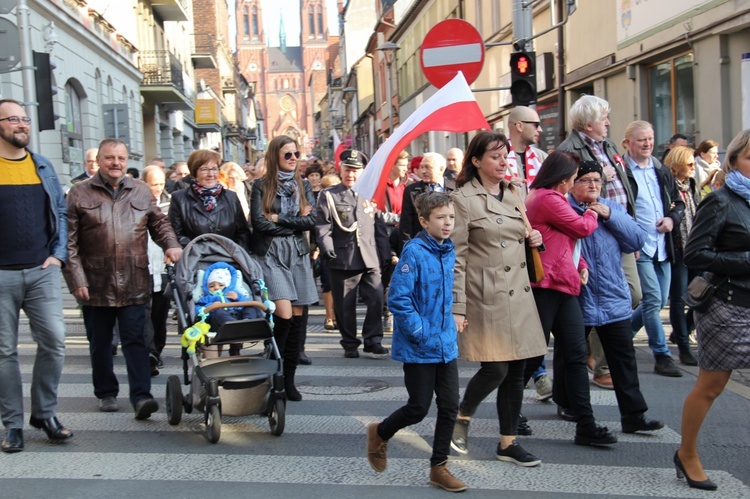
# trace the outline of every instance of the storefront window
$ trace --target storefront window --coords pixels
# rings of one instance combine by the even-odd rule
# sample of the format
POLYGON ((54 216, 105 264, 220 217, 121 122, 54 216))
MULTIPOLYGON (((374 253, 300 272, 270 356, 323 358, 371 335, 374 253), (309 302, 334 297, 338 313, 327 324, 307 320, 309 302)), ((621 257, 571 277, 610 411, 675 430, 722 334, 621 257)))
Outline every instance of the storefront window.
POLYGON ((649 120, 654 125, 655 137, 655 155, 659 156, 666 147, 671 136, 678 132, 692 138, 695 132, 694 86, 693 73, 693 54, 689 53, 657 64, 649 68, 648 74, 649 92, 649 120))

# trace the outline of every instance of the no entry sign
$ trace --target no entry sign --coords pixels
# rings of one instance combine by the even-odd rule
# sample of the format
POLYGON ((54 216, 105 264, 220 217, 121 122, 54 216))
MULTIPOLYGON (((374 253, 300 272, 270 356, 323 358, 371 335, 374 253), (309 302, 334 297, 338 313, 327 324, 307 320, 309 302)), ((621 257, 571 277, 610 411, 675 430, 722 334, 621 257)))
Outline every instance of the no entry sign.
POLYGON ((458 71, 462 71, 469 85, 474 82, 482 70, 485 52, 483 39, 479 33, 473 25, 461 19, 448 19, 437 24, 425 36, 420 52, 420 64, 427 80, 439 89, 454 78, 458 71))

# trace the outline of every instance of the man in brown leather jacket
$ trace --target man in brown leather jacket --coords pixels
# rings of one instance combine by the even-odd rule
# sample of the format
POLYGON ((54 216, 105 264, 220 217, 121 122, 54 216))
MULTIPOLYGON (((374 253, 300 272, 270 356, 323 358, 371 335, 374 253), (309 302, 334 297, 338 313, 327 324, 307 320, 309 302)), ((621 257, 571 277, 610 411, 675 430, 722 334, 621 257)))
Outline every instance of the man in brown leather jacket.
POLYGON ((145 305, 151 296, 151 284, 148 266, 147 242, 149 233, 164 250, 166 261, 179 261, 182 249, 167 218, 157 206, 147 184, 126 176, 128 153, 126 145, 118 139, 105 139, 100 143, 97 158, 100 169, 89 181, 73 185, 67 197, 69 235, 68 240, 68 263, 64 273, 69 289, 81 304, 92 363, 94 391, 102 412, 113 412, 119 409, 116 399, 119 391, 118 381, 114 373, 111 345, 114 324, 117 319, 127 369, 131 402, 135 410, 135 419, 146 419, 159 408, 151 393, 151 377, 148 352, 144 339, 145 305))

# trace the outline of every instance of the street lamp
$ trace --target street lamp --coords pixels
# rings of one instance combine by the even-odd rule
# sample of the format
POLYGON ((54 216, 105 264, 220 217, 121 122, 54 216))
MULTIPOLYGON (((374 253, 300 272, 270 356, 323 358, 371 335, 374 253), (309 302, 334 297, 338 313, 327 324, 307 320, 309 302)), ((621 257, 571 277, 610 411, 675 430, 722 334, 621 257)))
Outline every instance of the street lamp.
POLYGON ((376 48, 376 51, 382 52, 386 62, 387 70, 387 80, 386 85, 389 122, 389 138, 393 132, 392 92, 391 87, 391 67, 394 60, 396 51, 399 49, 398 45, 392 42, 385 42, 376 48))

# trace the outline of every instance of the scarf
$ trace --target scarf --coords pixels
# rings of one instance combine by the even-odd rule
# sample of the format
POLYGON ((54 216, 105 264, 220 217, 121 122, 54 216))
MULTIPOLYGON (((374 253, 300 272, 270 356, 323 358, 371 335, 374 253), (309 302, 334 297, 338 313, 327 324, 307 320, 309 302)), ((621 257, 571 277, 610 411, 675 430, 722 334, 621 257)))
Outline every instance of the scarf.
POLYGON ((683 247, 690 233, 695 216, 696 208, 695 200, 692 194, 689 177, 683 181, 675 179, 681 197, 685 205, 685 212, 680 224, 680 245, 683 247))
MULTIPOLYGON (((526 160, 521 173, 525 173, 525 183, 527 190, 529 185, 532 183, 540 168, 542 163, 537 156, 531 146, 526 148, 524 159, 526 160)), ((520 178, 518 161, 518 157, 512 147, 509 140, 509 146, 510 150, 507 158, 508 166, 505 178, 510 181, 514 178, 520 178)))
POLYGON ((746 177, 736 170, 734 170, 726 175, 726 186, 738 195, 741 196, 750 206, 750 179, 746 177))
POLYGON ((278 190, 278 194, 281 198, 281 208, 280 215, 289 216, 295 216, 299 213, 300 203, 300 196, 298 190, 298 185, 294 175, 294 171, 290 172, 279 172, 278 175, 279 185, 278 190))
POLYGON ((211 188, 203 187, 194 180, 192 180, 191 187, 196 194, 202 199, 204 209, 209 212, 216 208, 217 198, 220 194, 222 190, 222 186, 220 183, 211 188))

